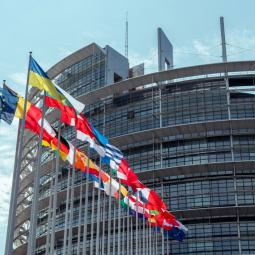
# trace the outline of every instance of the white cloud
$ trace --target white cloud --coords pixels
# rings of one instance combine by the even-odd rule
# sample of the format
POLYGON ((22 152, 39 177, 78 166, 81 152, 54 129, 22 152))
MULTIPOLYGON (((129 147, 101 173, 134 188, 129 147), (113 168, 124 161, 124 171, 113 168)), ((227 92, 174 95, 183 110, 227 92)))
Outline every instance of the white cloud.
POLYGON ((60 57, 63 58, 67 57, 68 56, 74 52, 75 51, 68 48, 63 47, 59 47, 58 49, 60 57))
POLYGON ((157 71, 158 61, 158 53, 156 48, 151 48, 146 56, 141 56, 143 55, 131 51, 129 55, 129 59, 130 65, 131 67, 139 64, 144 63, 145 67, 145 73, 149 73, 157 71))
POLYGON ((13 82, 23 86, 27 85, 26 84, 26 80, 27 78, 25 73, 20 72, 18 73, 14 73, 9 76, 9 77, 13 82))
POLYGON ((249 30, 245 29, 243 30, 231 30, 226 36, 226 41, 228 45, 227 48, 228 53, 229 57, 228 56, 229 60, 254 60, 255 58, 255 33, 249 30))
POLYGON ((12 174, 13 174, 14 160, 15 155, 16 141, 18 121, 15 118, 12 125, 9 125, 2 121, 1 120, 0 127, 0 163, 1 161, 0 168, 0 224, 2 228, 7 225, 8 218, 9 206, 11 190, 12 174))
POLYGON ((0 174, 0 223, 1 225, 4 224, 5 226, 8 220, 9 206, 11 190, 12 176, 13 175, 4 175, 0 174))
POLYGON ((210 55, 209 47, 201 42, 202 41, 194 40, 193 39, 193 44, 194 48, 197 52, 199 54, 204 55, 208 55, 206 56, 210 55))

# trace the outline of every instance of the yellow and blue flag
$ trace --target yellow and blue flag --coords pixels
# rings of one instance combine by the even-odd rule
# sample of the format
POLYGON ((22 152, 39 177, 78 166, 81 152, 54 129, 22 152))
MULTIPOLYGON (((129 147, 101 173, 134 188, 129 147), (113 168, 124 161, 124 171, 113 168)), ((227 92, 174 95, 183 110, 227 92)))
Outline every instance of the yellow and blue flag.
POLYGON ((31 59, 29 73, 29 84, 34 87, 38 88, 39 90, 43 90, 45 91, 52 96, 61 103, 64 98, 61 96, 60 92, 59 94, 56 88, 52 82, 49 78, 46 72, 44 72, 44 71, 35 60, 32 56, 31 59))

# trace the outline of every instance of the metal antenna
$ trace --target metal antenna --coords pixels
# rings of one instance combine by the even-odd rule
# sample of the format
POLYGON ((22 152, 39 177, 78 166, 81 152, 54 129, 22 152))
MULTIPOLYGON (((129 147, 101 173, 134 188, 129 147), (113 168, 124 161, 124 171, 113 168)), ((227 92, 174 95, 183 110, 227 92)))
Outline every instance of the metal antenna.
POLYGON ((224 21, 224 17, 220 17, 220 23, 221 33, 222 49, 222 58, 223 62, 227 62, 227 58, 226 45, 225 36, 224 21))
POLYGON ((126 12, 126 17, 125 28, 126 30, 125 35, 125 55, 127 59, 128 57, 128 12, 126 12))

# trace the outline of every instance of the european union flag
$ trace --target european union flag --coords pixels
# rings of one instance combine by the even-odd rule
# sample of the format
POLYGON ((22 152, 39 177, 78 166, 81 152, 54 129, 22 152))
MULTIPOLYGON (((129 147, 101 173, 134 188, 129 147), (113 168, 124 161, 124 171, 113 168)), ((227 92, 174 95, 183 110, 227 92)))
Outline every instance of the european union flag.
POLYGON ((9 124, 11 124, 13 120, 14 115, 16 110, 18 101, 19 99, 17 94, 5 85, 4 84, 2 91, 2 95, 0 94, 1 99, 0 100, 0 118, 7 122, 9 124))

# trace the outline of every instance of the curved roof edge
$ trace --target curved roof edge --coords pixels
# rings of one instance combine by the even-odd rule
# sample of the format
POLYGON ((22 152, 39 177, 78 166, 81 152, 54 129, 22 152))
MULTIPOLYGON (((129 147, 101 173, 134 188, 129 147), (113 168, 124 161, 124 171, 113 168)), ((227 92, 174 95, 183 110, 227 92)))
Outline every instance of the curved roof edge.
POLYGON ((124 91, 130 90, 144 85, 163 82, 164 81, 168 81, 176 79, 188 78, 205 75, 222 74, 222 78, 226 71, 230 73, 235 72, 242 72, 255 71, 255 61, 236 61, 238 62, 217 63, 202 65, 193 66, 180 68, 176 69, 172 69, 164 71, 152 73, 128 79, 112 84, 105 86, 90 92, 84 95, 77 99, 88 104, 92 103, 102 98, 105 98, 115 93, 120 93, 124 91))
POLYGON ((47 71, 47 73, 51 79, 55 78, 58 74, 62 72, 67 68, 79 62, 91 54, 92 54, 93 50, 103 51, 103 49, 95 43, 92 43, 80 49, 61 60, 53 66, 47 71))

